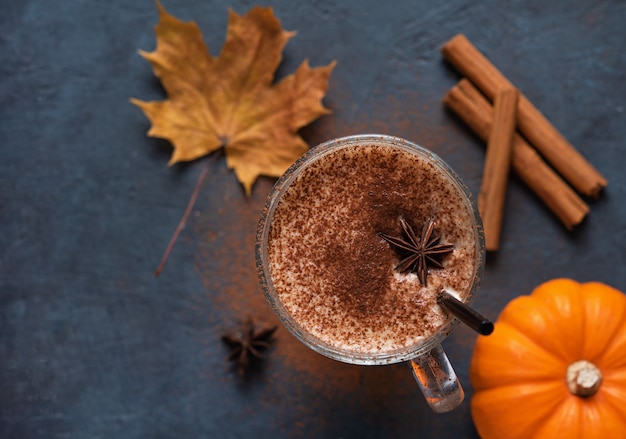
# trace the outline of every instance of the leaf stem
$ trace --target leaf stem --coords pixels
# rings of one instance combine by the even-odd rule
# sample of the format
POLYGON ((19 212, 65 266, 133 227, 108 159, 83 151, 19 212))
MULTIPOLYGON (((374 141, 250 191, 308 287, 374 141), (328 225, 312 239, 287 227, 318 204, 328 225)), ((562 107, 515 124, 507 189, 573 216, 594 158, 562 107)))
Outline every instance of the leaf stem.
MULTIPOLYGON (((207 175, 211 160, 207 160, 199 175, 193 192, 189 200, 183 215, 176 228, 171 238, 159 264, 154 273, 155 277, 158 277, 165 267, 170 254, 180 234, 185 227, 188 219, 195 204, 200 191, 200 189, 207 175)), ((212 154, 212 158, 218 157, 223 148, 220 148, 216 153, 212 154)))

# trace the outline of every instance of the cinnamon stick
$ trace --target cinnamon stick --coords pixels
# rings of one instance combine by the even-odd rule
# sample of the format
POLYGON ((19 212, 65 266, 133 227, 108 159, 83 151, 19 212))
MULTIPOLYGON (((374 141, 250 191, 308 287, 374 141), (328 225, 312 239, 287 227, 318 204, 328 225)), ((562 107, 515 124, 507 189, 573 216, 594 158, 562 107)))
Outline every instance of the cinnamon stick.
MULTIPOLYGON (((608 182, 561 134, 533 105, 524 95, 520 94, 518 110, 518 129, 555 169, 577 190, 582 194, 596 198, 608 182)), ((442 48, 443 56, 474 84, 492 101, 499 90, 513 86, 506 78, 465 36, 460 34, 449 40, 442 48)))
MULTIPOLYGON (((588 206, 565 181, 550 168, 534 149, 518 134, 514 134, 511 166, 513 170, 561 221, 567 229, 571 229, 583 220, 589 211, 588 206)), ((463 79, 447 93, 444 99, 444 103, 464 120, 475 133, 484 140, 488 139, 493 121, 493 108, 487 100, 467 79, 463 79)))
POLYGON ((488 138, 487 150, 481 187, 478 197, 478 207, 483 221, 485 236, 486 250, 493 251, 498 249, 499 245, 507 181, 511 162, 513 141, 513 136, 515 132, 517 105, 519 92, 515 89, 504 89, 496 94, 494 101, 493 122, 488 138))

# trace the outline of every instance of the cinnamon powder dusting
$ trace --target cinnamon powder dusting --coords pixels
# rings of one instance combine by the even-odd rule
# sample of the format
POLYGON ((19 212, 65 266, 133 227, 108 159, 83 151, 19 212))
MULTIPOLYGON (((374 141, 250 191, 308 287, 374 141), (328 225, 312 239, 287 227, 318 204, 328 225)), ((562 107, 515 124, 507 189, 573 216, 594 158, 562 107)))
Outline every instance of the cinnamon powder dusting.
POLYGON ((308 167, 293 183, 277 207, 270 233, 269 244, 270 264, 273 282, 279 296, 291 314, 305 329, 324 341, 340 348, 362 352, 386 352, 410 346, 431 333, 446 321, 447 317, 436 304, 436 294, 442 287, 463 293, 469 289, 475 268, 475 243, 470 212, 461 192, 431 163, 399 149, 372 144, 338 150, 308 167), (454 252, 446 259, 445 268, 431 272, 428 286, 422 286, 415 274, 400 274, 394 268, 398 263, 397 255, 378 234, 400 235, 399 218, 406 218, 415 224, 423 224, 432 216, 437 217, 438 233, 446 243, 455 243, 454 252))
MULTIPOLYGON (((255 376, 267 390, 264 397, 250 399, 250 410, 263 410, 275 413, 267 427, 294 437, 307 437, 327 434, 345 413, 358 413, 364 421, 392 434, 402 425, 399 419, 414 419, 413 401, 419 394, 405 366, 400 364, 382 367, 367 367, 344 364, 329 359, 310 350, 280 326, 277 332, 277 342, 267 358, 263 375, 255 376), (344 408, 338 415, 337 406, 344 408), (277 398, 284 403, 276 404, 277 398)), ((273 182, 268 179, 260 179, 254 189, 252 198, 243 203, 239 187, 224 170, 204 187, 195 220, 189 221, 196 237, 195 269, 205 288, 205 293, 189 310, 205 330, 198 333, 198 341, 207 356, 207 368, 190 377, 189 392, 202 392, 205 387, 198 383, 233 380, 233 374, 229 373, 224 349, 218 335, 249 313, 265 323, 277 322, 261 291, 254 264, 254 242, 257 220, 273 182), (213 357, 224 358, 224 369, 215 368, 213 357), (215 187, 215 178, 224 184, 219 188, 215 187)), ((347 123, 338 118, 325 118, 315 123, 313 128, 305 128, 309 135, 309 144, 315 144, 325 139, 361 131, 391 131, 407 138, 419 138, 428 145, 439 145, 443 148, 454 143, 454 135, 446 128, 419 125, 421 120, 432 120, 437 117, 439 105, 429 108, 411 106, 395 112, 389 110, 400 106, 392 96, 378 103, 377 110, 381 117, 370 120, 371 115, 356 116, 347 123)), ((342 95, 340 88, 333 93, 348 102, 352 97, 342 95)), ((392 264, 394 254, 390 249, 386 256, 392 264)), ((384 209, 384 197, 374 195, 384 209)), ((194 395, 186 394, 187 399, 194 402, 194 395)), ((386 233, 400 233, 392 227, 386 233)), ((411 101, 419 101, 413 95, 411 101)))

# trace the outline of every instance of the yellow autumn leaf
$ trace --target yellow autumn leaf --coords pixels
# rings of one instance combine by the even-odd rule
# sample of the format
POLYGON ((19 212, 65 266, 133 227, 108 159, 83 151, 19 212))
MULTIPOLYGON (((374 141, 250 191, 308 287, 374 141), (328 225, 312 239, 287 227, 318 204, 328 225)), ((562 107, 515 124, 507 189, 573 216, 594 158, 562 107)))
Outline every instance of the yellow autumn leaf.
POLYGON ((279 177, 308 147, 297 131, 329 111, 322 103, 335 61, 324 67, 311 68, 305 60, 294 73, 274 84, 274 75, 281 61, 283 48, 295 32, 284 31, 271 8, 254 7, 245 15, 241 16, 230 10, 226 39, 220 55, 213 57, 204 42, 199 27, 193 22, 183 22, 168 14, 158 1, 160 19, 155 28, 158 46, 154 52, 139 52, 152 64, 154 73, 160 80, 168 95, 168 100, 152 102, 130 99, 133 103, 141 108, 152 123, 147 135, 169 140, 174 148, 169 164, 194 160, 222 148, 225 152, 227 166, 234 171, 248 196, 258 176, 279 177))

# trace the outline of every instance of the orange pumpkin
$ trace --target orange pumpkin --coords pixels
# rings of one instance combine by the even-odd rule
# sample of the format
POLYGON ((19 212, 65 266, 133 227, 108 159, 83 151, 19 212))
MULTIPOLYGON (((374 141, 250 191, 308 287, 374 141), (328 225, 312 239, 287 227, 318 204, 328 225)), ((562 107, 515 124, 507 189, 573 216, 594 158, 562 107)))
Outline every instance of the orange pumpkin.
POLYGON ((478 337, 470 368, 470 379, 474 388, 471 404, 472 416, 479 434, 485 439, 500 438, 626 438, 626 296, 618 290, 601 283, 579 283, 566 279, 557 279, 540 285, 531 295, 518 297, 507 305, 497 320, 494 331, 489 337, 478 337))

